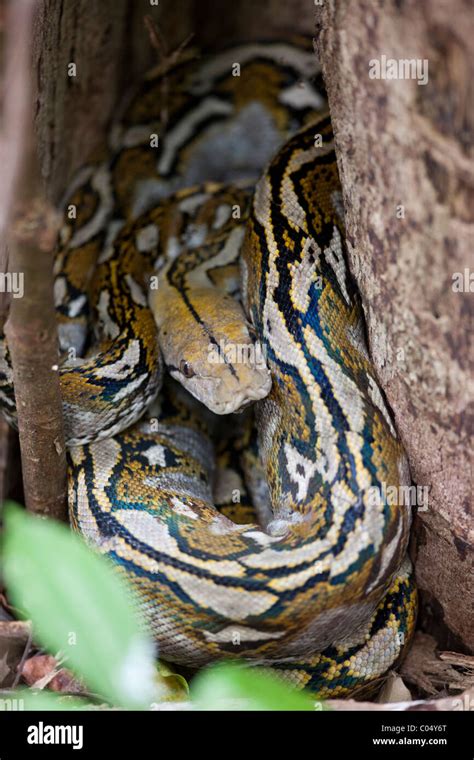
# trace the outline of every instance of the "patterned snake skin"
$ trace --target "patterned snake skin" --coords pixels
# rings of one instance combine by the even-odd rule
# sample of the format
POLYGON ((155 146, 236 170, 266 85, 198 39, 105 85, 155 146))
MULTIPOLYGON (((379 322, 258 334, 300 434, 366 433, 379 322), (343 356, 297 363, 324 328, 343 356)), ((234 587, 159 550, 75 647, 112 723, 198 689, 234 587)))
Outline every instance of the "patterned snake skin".
MULTIPOLYGON (((169 72, 151 72, 123 108, 110 133, 108 148, 79 173, 69 190, 55 271, 55 292, 62 352, 61 382, 69 457, 69 490, 71 524, 136 587, 143 612, 164 659, 193 668, 224 658, 236 658, 276 669, 283 677, 324 697, 370 693, 400 657, 414 630, 416 594, 406 553, 411 509, 387 497, 387 491, 410 485, 407 464, 368 356, 360 302, 346 266, 342 201, 332 134, 313 52, 307 42, 246 44, 197 61, 187 54, 169 72)), ((8 420, 16 421, 8 349, 2 338, 0 356, 0 399, 8 420)))

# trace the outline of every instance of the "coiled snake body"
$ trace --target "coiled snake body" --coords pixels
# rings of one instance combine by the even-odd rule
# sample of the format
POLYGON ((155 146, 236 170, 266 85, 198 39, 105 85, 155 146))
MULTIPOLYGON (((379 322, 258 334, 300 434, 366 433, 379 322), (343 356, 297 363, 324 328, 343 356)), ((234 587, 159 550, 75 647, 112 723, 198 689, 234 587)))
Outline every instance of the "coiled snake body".
MULTIPOLYGON (((61 378, 69 453, 71 523, 137 587, 146 619, 165 659, 195 668, 221 658, 239 658, 270 666, 299 686, 306 686, 322 696, 361 693, 375 685, 399 657, 413 630, 416 601, 406 550, 410 521, 409 509, 385 498, 387 488, 409 483, 405 458, 369 360, 359 299, 346 266, 342 202, 330 122, 323 99, 315 88, 316 62, 306 42, 241 45, 198 63, 186 59, 164 74, 152 71, 113 127, 104 161, 84 167, 70 189, 66 207, 78 209, 63 229, 56 264, 56 295, 61 345, 65 355, 61 378), (241 410, 254 401, 255 406, 236 417, 216 417, 241 410), (163 359, 170 379, 162 385, 163 359)), ((14 421, 14 401, 8 352, 3 340, 0 391, 5 414, 14 421)))

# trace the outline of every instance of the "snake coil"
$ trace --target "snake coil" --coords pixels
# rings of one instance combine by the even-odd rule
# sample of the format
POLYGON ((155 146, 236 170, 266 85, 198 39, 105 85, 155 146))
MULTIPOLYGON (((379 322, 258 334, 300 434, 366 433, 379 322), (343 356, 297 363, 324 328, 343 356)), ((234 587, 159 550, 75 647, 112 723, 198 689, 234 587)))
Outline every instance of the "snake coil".
MULTIPOLYGON (((69 460, 69 499, 72 525, 137 588, 143 612, 165 659, 195 668, 221 658, 239 658, 275 668, 284 677, 323 696, 368 693, 399 658, 415 627, 416 595, 406 551, 410 524, 410 508, 389 502, 386 489, 409 484, 408 466, 368 355, 360 300, 347 268, 342 199, 330 120, 317 85, 319 72, 309 43, 302 40, 242 45, 196 62, 185 59, 165 74, 149 74, 112 127, 104 161, 84 166, 68 190, 67 205, 75 205, 78 214, 63 225, 55 267, 55 294, 63 361, 61 379, 69 460), (168 103, 163 104, 163 76, 167 78, 168 103), (240 62, 240 76, 233 76, 233 62, 240 62)), ((15 423, 15 405, 8 351, 4 338, 0 343, 0 397, 6 418, 15 423)))

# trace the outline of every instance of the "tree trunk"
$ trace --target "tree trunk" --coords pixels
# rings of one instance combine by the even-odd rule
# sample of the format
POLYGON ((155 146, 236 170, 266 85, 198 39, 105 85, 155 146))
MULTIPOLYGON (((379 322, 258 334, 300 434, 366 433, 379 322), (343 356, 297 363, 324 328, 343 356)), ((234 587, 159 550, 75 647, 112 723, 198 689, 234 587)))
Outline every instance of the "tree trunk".
MULTIPOLYGON (((35 3, 31 0, 16 3, 8 3, 5 18, 5 66, 2 72, 2 127, 0 135, 0 151, 3 173, 0 189, 0 247, 3 272, 8 262, 10 281, 15 286, 4 331, 7 338, 12 365, 22 464, 25 502, 27 509, 67 521, 66 480, 66 461, 58 370, 58 342, 53 297, 52 262, 58 228, 58 214, 44 198, 39 174, 36 142, 33 127, 34 86, 30 59, 35 3)), ((1 317, 3 321, 7 304, 3 299, 1 317)), ((8 451, 9 441, 6 437, 3 442, 8 451)))
POLYGON ((379 379, 391 406, 408 455, 414 483, 428 488, 428 497, 420 506, 415 525, 416 576, 422 595, 422 625, 436 633, 442 645, 467 651, 474 649, 474 629, 467 599, 473 600, 473 536, 469 497, 471 478, 467 447, 469 366, 468 321, 470 292, 458 290, 456 273, 464 273, 472 247, 474 207, 474 177, 472 153, 474 35, 468 5, 461 0, 443 4, 424 0, 396 0, 379 5, 369 0, 324 0, 317 13, 317 45, 325 78, 335 130, 339 167, 343 186, 350 261, 363 298, 371 350, 379 379), (418 79, 370 78, 382 57, 427 60, 428 83, 418 85, 418 79))

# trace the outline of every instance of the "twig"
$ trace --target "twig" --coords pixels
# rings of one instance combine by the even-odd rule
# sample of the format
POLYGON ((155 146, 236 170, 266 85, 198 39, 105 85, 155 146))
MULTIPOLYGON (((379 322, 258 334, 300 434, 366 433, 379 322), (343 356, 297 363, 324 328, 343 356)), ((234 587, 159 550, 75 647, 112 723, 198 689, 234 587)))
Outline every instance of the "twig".
POLYGON ((33 640, 33 634, 31 626, 28 633, 28 638, 26 642, 24 650, 19 663, 18 664, 15 675, 14 680, 11 686, 12 690, 16 688, 20 682, 22 670, 32 646, 33 640))
POLYGON ((162 128, 165 128, 168 121, 169 80, 167 75, 179 62, 183 62, 197 57, 197 53, 191 49, 185 50, 194 35, 192 32, 184 41, 182 41, 174 51, 169 52, 167 44, 159 28, 151 16, 145 14, 144 22, 148 32, 151 44, 156 52, 158 61, 157 65, 147 72, 147 78, 156 78, 161 77, 161 118, 162 128))
POLYGON ((13 370, 26 506, 29 510, 63 520, 67 518, 66 495, 66 462, 58 366, 59 362, 57 332, 53 301, 52 258, 59 224, 58 215, 43 197, 34 136, 33 115, 33 93, 30 54, 35 0, 16 0, 9 4, 5 28, 7 40, 7 67, 4 93, 3 134, 0 144, 0 154, 2 161, 2 182, 0 186, 0 247, 8 243, 10 271, 16 274, 24 287, 11 298, 10 314, 5 327, 13 370))
POLYGON ((144 21, 148 31, 151 43, 157 54, 158 64, 148 72, 148 76, 154 77, 166 73, 174 67, 178 62, 183 61, 197 57, 197 53, 191 49, 185 50, 194 36, 194 33, 189 34, 178 46, 175 50, 169 52, 166 42, 157 25, 150 15, 145 15, 144 21))

